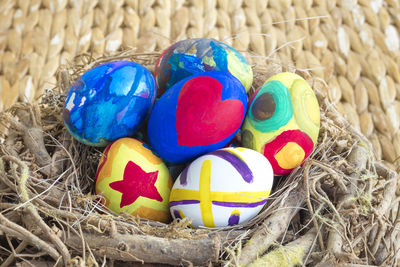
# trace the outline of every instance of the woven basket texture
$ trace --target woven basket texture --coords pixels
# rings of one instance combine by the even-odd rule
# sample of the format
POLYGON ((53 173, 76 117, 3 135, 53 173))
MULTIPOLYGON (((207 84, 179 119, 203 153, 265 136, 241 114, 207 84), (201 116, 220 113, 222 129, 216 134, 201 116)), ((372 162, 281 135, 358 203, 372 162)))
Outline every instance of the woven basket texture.
POLYGON ((35 102, 48 89, 55 87, 57 69, 62 64, 73 62, 75 56, 86 52, 94 57, 111 54, 122 49, 133 48, 140 52, 161 51, 177 40, 195 37, 206 37, 218 39, 245 53, 250 62, 255 63, 276 59, 295 70, 309 70, 313 76, 323 79, 328 85, 329 89, 326 93, 330 100, 355 128, 361 131, 372 142, 377 160, 383 159, 394 167, 400 156, 400 58, 399 54, 400 4, 399 0, 341 0, 282 0, 278 1, 258 0, 209 0, 205 1, 197 0, 100 0, 0 0, 0 110, 6 109, 18 100, 35 102))

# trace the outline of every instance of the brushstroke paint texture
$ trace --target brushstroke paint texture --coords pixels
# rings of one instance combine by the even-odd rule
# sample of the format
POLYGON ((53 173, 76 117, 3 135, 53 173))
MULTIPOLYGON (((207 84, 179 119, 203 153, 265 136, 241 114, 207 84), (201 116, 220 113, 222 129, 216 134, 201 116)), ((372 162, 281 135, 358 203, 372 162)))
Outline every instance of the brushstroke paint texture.
POLYGON ((233 211, 232 211, 231 215, 228 220, 228 225, 231 226, 239 224, 240 218, 240 211, 236 209, 233 211))
POLYGON ((247 106, 247 96, 242 84, 233 76, 228 73, 216 71, 211 71, 189 77, 179 82, 162 95, 155 105, 150 116, 147 131, 150 144, 154 151, 167 162, 176 163, 185 163, 208 152, 222 148, 233 139, 242 124, 247 106))
POLYGON ((242 119, 237 119, 231 120, 227 119, 227 115, 233 118, 243 118, 245 114, 245 110, 241 101, 237 99, 228 99, 222 100, 222 94, 223 86, 219 81, 211 77, 203 76, 205 77, 195 77, 189 80, 183 85, 179 94, 176 111, 176 126, 178 142, 178 146, 188 146, 190 147, 201 146, 219 142, 239 129, 241 125, 242 119))
POLYGON ((175 182, 170 195, 170 210, 173 217, 177 211, 183 211, 186 217, 192 219, 192 225, 195 226, 203 225, 207 227, 211 227, 228 226, 230 216, 233 221, 239 218, 232 217, 232 212, 239 214, 242 221, 246 221, 257 214, 266 202, 271 190, 273 178, 273 173, 271 165, 263 155, 253 150, 239 147, 237 148, 226 148, 211 152, 198 158, 187 166, 175 182), (252 177, 252 182, 246 181, 243 177, 252 177))
POLYGON ((100 195, 106 200, 103 204, 110 210, 116 213, 125 213, 140 217, 164 222, 168 222, 170 218, 169 209, 169 198, 172 181, 169 172, 167 168, 160 158, 156 157, 143 143, 138 140, 131 138, 120 138, 108 146, 105 150, 100 160, 97 171, 95 188, 96 194, 100 195))
POLYGON ((229 207, 242 207, 249 208, 256 207, 262 205, 263 205, 266 203, 267 199, 263 199, 263 200, 256 202, 247 203, 235 202, 230 202, 216 201, 212 201, 213 204, 218 206, 229 207))
POLYGON ((189 168, 189 166, 187 166, 180 175, 179 178, 180 184, 182 185, 186 185, 187 183, 187 176, 189 168))
MULTIPOLYGON (((293 115, 293 107, 289 91, 281 82, 277 81, 273 81, 264 84, 258 92, 254 99, 249 108, 249 116, 252 120, 250 121, 254 127, 258 130, 262 132, 268 132, 277 130, 281 127, 287 124, 293 115), (254 106, 258 103, 260 98, 267 93, 272 96, 274 106, 275 106, 273 115, 266 120, 262 120, 256 119, 254 115, 255 111, 254 106)), ((267 103, 263 101, 257 106, 260 108, 264 107, 269 104, 270 105, 273 103, 267 103)))
POLYGON ((169 206, 170 204, 170 208, 171 207, 179 205, 196 204, 200 203, 200 200, 179 200, 175 201, 170 201, 169 206))
POLYGON ((181 215, 179 211, 180 210, 174 210, 174 217, 177 219, 182 219, 181 215))
POLYGON ((126 166, 125 166, 123 178, 122 180, 113 182, 108 185, 113 189, 121 193, 123 195, 121 196, 120 209, 133 203, 140 197, 144 197, 155 200, 160 202, 164 201, 162 197, 159 193, 155 185, 158 175, 158 171, 152 172, 146 172, 139 166, 130 160, 126 166))
POLYGON ((207 71, 219 71, 228 72, 240 80, 247 92, 250 88, 253 81, 253 73, 250 65, 244 57, 237 51, 233 48, 221 42, 211 39, 197 38, 180 41, 172 45, 164 51, 158 60, 155 69, 157 86, 160 92, 164 92, 178 82, 192 75, 198 74, 207 71))
POLYGON ((230 150, 224 150, 220 149, 222 150, 218 150, 208 153, 208 155, 213 155, 222 158, 230 163, 240 174, 247 183, 251 183, 253 180, 253 174, 244 160, 237 155, 232 151, 230 150))
MULTIPOLYGON (((304 150, 304 158, 300 161, 301 163, 310 155, 314 148, 314 144, 310 137, 306 134, 299 130, 289 130, 282 133, 273 140, 265 144, 264 150, 264 154, 271 164, 273 168, 276 175, 284 175, 290 173, 292 169, 285 169, 281 167, 279 163, 275 157, 277 153, 279 153, 284 146, 290 142, 296 143, 300 147, 304 150)), ((292 155, 286 155, 289 157, 292 155)))
POLYGON ((268 79, 260 89, 256 91, 250 99, 248 112, 245 119, 242 129, 242 142, 243 146, 253 149, 265 155, 270 161, 276 175, 283 175, 288 174, 296 167, 303 163, 306 158, 311 154, 317 142, 320 126, 320 113, 318 101, 312 89, 304 79, 297 74, 285 72, 275 75, 268 79))
POLYGON ((136 63, 128 61, 116 61, 100 65, 84 73, 72 86, 67 94, 63 116, 64 124, 71 134, 79 141, 85 144, 95 146, 105 146, 111 142, 121 137, 132 136, 150 112, 155 100, 156 92, 155 82, 150 72, 142 66, 136 63))
POLYGON ((212 208, 212 204, 210 200, 211 186, 211 174, 212 162, 209 160, 205 160, 202 165, 201 167, 200 178, 199 188, 200 204, 200 208, 202 219, 204 226, 209 227, 215 227, 214 218, 212 208))

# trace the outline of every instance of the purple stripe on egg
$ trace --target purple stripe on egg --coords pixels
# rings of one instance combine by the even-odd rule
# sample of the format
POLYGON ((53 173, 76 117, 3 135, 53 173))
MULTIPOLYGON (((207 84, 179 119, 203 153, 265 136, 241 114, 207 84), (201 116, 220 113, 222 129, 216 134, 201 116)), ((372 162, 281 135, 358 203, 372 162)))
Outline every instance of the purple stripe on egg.
POLYGON ((216 201, 212 201, 212 204, 219 206, 228 207, 240 207, 249 208, 256 207, 262 205, 266 203, 267 199, 264 199, 264 200, 257 202, 250 203, 228 202, 216 201))
POLYGON ((173 212, 174 218, 178 219, 182 219, 180 214, 179 211, 180 210, 173 210, 173 212))
POLYGON ((239 224, 240 216, 239 214, 233 214, 229 217, 228 224, 230 226, 231 226, 239 224))
POLYGON ((244 180, 248 183, 254 182, 253 181, 253 174, 252 172, 245 162, 236 155, 226 150, 215 150, 217 151, 210 152, 209 155, 213 155, 219 157, 228 161, 240 174, 244 180))
POLYGON ((178 205, 193 204, 197 204, 201 202, 198 200, 181 200, 179 201, 172 201, 169 203, 170 207, 176 206, 178 205))
POLYGON ((187 185, 187 178, 189 166, 187 166, 180 175, 179 178, 180 180, 180 184, 183 185, 187 185))

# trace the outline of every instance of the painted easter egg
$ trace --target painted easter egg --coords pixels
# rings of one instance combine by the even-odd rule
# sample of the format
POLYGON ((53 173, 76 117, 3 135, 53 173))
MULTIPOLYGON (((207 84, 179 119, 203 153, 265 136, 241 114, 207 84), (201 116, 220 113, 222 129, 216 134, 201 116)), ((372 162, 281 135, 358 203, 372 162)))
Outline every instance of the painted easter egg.
POLYGON ((173 218, 180 218, 187 217, 191 220, 193 226, 219 227, 230 226, 245 222, 257 215, 266 202, 273 184, 273 173, 271 165, 263 155, 253 150, 240 147, 235 148, 226 148, 214 151, 200 157, 194 161, 183 171, 175 182, 171 191, 170 200, 170 210, 173 218))
POLYGON ((111 142, 121 137, 132 136, 147 116, 153 106, 156 95, 156 88, 154 79, 151 73, 144 67, 136 63, 128 61, 115 61, 100 65, 84 73, 72 86, 67 95, 63 115, 64 124, 74 138, 85 144, 95 146, 105 146, 111 142))
POLYGON ((168 204, 172 180, 166 166, 160 158, 153 154, 147 145, 133 138, 121 138, 107 146, 99 163, 96 176, 96 194, 101 195, 105 206, 113 212, 118 213, 122 212, 148 219, 164 222, 168 222, 170 218, 168 204))
POLYGON ((150 116, 147 131, 150 144, 156 153, 167 162, 176 163, 182 163, 187 162, 203 154, 223 147, 233 138, 243 122, 247 105, 247 96, 242 84, 233 76, 227 72, 212 71, 194 75, 179 82, 169 89, 156 103, 150 116))
POLYGON ((273 168, 275 175, 284 175, 289 173, 296 167, 303 163, 306 158, 311 154, 317 141, 320 127, 320 111, 317 99, 313 91, 306 81, 301 77, 293 73, 280 73, 268 79, 260 89, 256 91, 249 105, 248 112, 242 130, 242 142, 243 146, 259 151, 267 157, 273 168))
POLYGON ((179 81, 189 76, 212 70, 228 72, 240 80, 247 92, 250 88, 253 81, 253 75, 252 68, 243 55, 233 48, 221 42, 212 39, 200 38, 181 40, 165 50, 158 59, 155 70, 157 86, 160 92, 164 92, 179 81))

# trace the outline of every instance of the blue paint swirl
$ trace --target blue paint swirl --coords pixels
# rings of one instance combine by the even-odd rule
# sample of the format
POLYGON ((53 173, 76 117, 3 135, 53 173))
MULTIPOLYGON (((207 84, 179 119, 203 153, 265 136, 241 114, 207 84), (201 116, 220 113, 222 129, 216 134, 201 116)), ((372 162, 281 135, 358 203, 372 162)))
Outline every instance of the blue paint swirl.
POLYGON ((77 140, 85 144, 95 146, 105 146, 114 140, 119 138, 133 135, 148 115, 154 103, 156 94, 155 82, 150 72, 142 66, 136 63, 128 61, 116 61, 97 66, 83 74, 72 86, 67 94, 63 116, 64 123, 66 127, 77 140))

